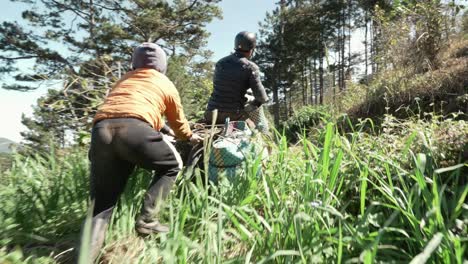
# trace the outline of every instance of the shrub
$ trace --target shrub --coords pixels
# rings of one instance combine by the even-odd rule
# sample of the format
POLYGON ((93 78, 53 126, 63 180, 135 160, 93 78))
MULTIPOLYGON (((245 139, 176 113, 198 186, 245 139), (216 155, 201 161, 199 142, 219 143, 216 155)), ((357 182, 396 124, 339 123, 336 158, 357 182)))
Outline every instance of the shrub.
POLYGON ((296 142, 305 134, 309 134, 313 130, 330 120, 332 117, 328 108, 324 106, 306 106, 298 110, 294 115, 281 125, 280 131, 284 131, 284 134, 289 141, 296 142))

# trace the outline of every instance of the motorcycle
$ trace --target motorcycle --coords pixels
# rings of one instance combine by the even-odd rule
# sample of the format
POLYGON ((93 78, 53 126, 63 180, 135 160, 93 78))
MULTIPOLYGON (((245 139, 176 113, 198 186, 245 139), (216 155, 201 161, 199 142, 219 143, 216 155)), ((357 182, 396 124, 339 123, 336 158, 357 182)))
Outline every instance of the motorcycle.
POLYGON ((200 135, 205 139, 203 142, 193 146, 187 154, 187 148, 185 148, 185 167, 184 176, 193 179, 196 170, 209 174, 206 178, 211 182, 216 184, 220 181, 220 176, 223 175, 223 179, 231 182, 243 173, 248 162, 260 158, 263 160, 267 159, 268 153, 263 137, 268 136, 268 123, 261 107, 250 108, 246 107, 247 120, 243 121, 230 121, 228 117, 224 124, 219 125, 211 124, 197 123, 192 125, 192 131, 200 135))

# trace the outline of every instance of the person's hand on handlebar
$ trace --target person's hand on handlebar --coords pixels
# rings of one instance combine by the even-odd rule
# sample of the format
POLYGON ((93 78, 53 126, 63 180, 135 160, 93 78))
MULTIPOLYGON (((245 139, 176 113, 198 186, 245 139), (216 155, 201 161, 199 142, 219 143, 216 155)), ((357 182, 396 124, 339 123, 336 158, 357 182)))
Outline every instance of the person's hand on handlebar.
POLYGON ((176 137, 174 131, 166 124, 161 128, 160 132, 168 136, 174 137, 174 138, 176 137))
POLYGON ((245 96, 246 100, 246 102, 244 106, 244 111, 247 112, 252 112, 256 110, 260 107, 261 103, 258 102, 253 95, 253 93, 251 89, 248 89, 248 90, 245 96))
POLYGON ((195 133, 193 133, 189 140, 192 145, 195 145, 203 141, 203 138, 199 135, 195 133))

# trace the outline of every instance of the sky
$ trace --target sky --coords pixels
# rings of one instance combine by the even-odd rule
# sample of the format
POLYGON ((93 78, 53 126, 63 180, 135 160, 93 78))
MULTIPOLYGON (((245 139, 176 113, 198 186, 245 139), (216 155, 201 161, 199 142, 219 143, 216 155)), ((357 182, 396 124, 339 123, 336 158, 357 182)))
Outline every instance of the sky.
MULTIPOLYGON (((211 34, 208 43, 208 48, 214 52, 212 59, 215 61, 229 54, 233 49, 235 35, 239 32, 245 30, 258 33, 258 23, 263 20, 267 12, 273 10, 277 0, 223 0, 220 4, 223 14, 223 18, 215 20, 208 24, 207 29, 211 34)), ((32 112, 32 106, 40 96, 44 95, 49 87, 43 87, 31 92, 24 92, 10 91, 0 88, 0 118, 2 125, 0 128, 0 137, 7 138, 16 142, 20 142, 22 138, 19 132, 27 130, 21 123, 21 118, 22 114, 30 116, 32 112)), ((0 10, 0 23, 4 21, 11 21, 15 20, 20 21, 23 4, 2 0, 2 7, 0 10)))

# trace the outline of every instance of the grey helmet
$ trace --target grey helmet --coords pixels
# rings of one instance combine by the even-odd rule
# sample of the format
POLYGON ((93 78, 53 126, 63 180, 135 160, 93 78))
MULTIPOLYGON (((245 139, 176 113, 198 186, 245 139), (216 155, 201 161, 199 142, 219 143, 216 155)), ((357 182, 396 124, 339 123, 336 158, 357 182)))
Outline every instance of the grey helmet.
POLYGON ((167 59, 166 54, 162 48, 158 45, 154 43, 146 42, 136 47, 134 50, 132 58, 132 65, 133 69, 144 68, 151 68, 156 70, 164 74, 166 73, 167 67, 167 59))
POLYGON ((256 37, 255 33, 250 32, 246 31, 241 31, 243 32, 238 33, 235 38, 235 50, 238 51, 244 51, 246 52, 251 50, 255 48, 256 46, 256 37))

